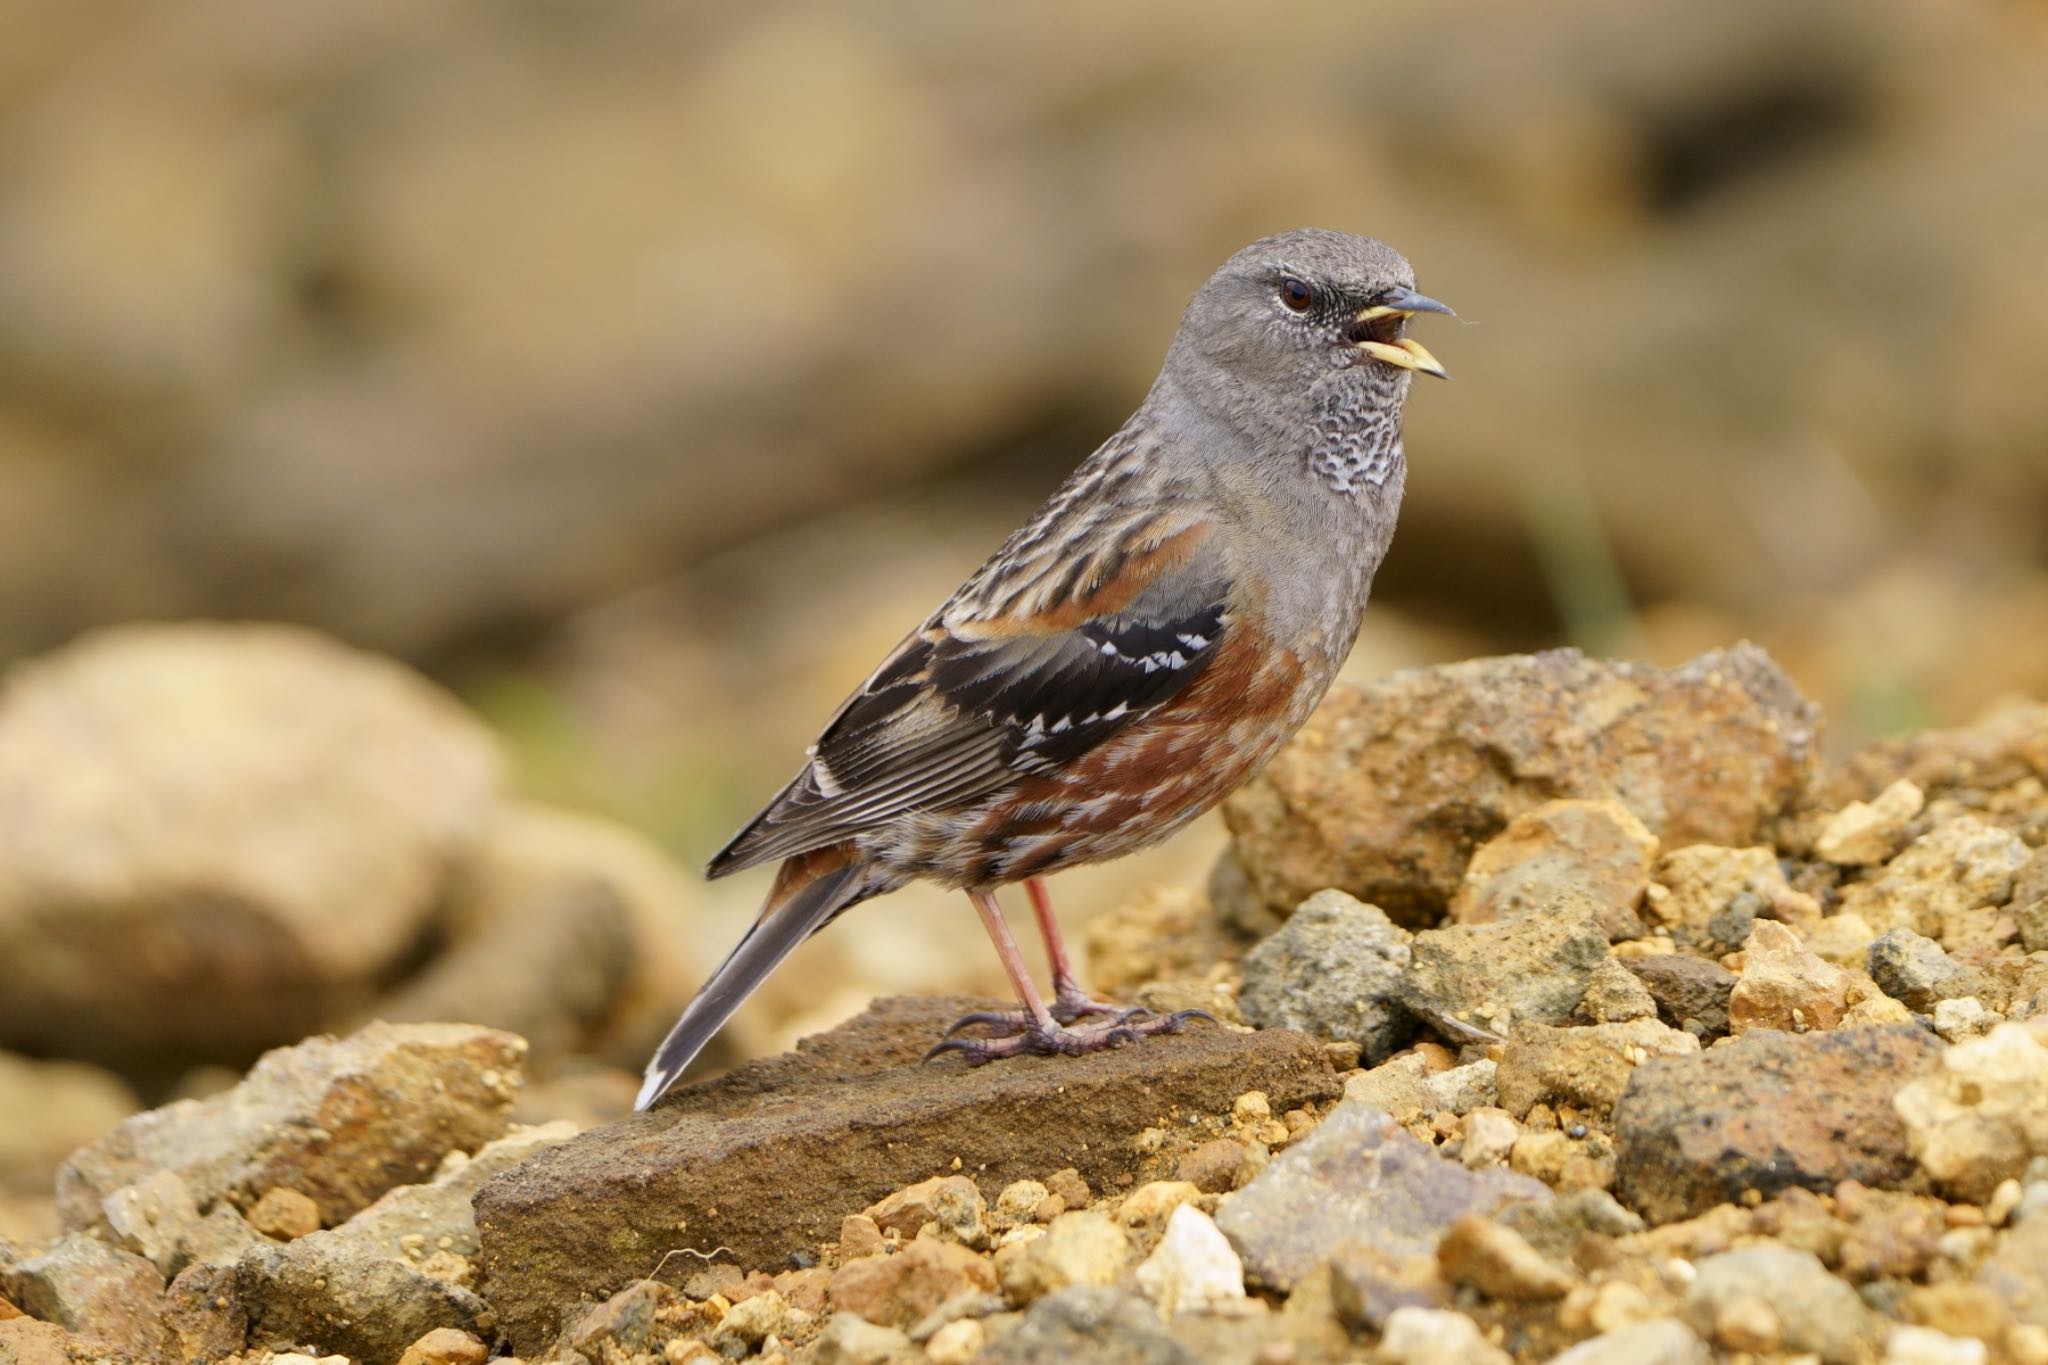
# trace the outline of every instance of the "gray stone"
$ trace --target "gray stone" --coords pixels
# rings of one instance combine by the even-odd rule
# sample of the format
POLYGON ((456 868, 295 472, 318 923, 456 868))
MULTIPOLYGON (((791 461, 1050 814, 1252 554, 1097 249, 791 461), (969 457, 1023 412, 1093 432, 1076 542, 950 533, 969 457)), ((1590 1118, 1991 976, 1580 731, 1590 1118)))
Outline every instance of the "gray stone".
POLYGON ((58 1174, 57 1199, 66 1228, 111 1230, 102 1202, 125 1186, 147 1181, 162 1169, 177 1173, 201 1209, 225 1198, 244 1208, 274 1186, 295 1189, 315 1200, 327 1225, 339 1223, 392 1187, 429 1175, 450 1150, 473 1150, 503 1133, 522 1076, 523 1042, 512 1035, 463 1024, 372 1025, 345 1039, 319 1037, 265 1055, 236 1088, 204 1099, 182 1101, 132 1117, 69 1159, 58 1174))
POLYGON ((1246 1090, 1263 1090, 1276 1113, 1335 1096, 1340 1087, 1321 1042, 1291 1031, 1234 1032, 1197 1022, 1181 1033, 1079 1058, 1025 1058, 982 1068, 922 1056, 950 1020, 981 1001, 942 998, 881 1000, 856 1020, 801 1042, 797 1050, 682 1089, 656 1109, 586 1133, 486 1183, 477 1196, 481 1284, 516 1352, 536 1354, 553 1340, 562 1306, 602 1297, 642 1276, 673 1250, 727 1247, 741 1266, 778 1265, 791 1249, 835 1239, 844 1216, 957 1163, 990 1199, 1015 1179, 1038 1179, 1071 1167, 1097 1190, 1138 1174, 1144 1159, 1130 1140, 1166 1112, 1225 1113, 1246 1090))
POLYGON ((977 1359, 980 1365, 1062 1365, 1085 1359, 1093 1365, 1201 1365, 1201 1357, 1173 1339, 1153 1305, 1137 1295, 1111 1288, 1073 1287, 1040 1298, 1014 1327, 991 1342, 977 1359))
POLYGON ((164 1342, 160 1315, 165 1281, 147 1259, 75 1233, 33 1257, 13 1262, 0 1275, 0 1292, 31 1315, 145 1360, 156 1357, 164 1342))
POLYGON ((232 1204, 223 1202, 216 1205, 185 1237, 182 1249, 188 1265, 232 1266, 249 1247, 271 1240, 255 1230, 232 1204))
POLYGON ((361 1359, 395 1359, 413 1340, 438 1327, 490 1335, 494 1321, 482 1299, 436 1272, 436 1263, 474 1256, 479 1245, 471 1200, 484 1181, 575 1135, 572 1123, 520 1131, 486 1146, 471 1159, 456 1154, 432 1182, 395 1188, 340 1226, 300 1237, 284 1245, 261 1245, 246 1252, 236 1265, 236 1287, 254 1344, 281 1346, 310 1340, 361 1359))
POLYGON ((1673 953, 1617 959, 1642 981, 1656 1002, 1659 1018, 1673 1027, 1684 1028, 1708 1039, 1729 1032, 1729 1002, 1738 977, 1711 959, 1688 954, 1673 953))
POLYGON ((1398 1003, 1401 981, 1410 963, 1409 933, 1393 924, 1382 911, 1340 891, 1326 890, 1306 899, 1280 930, 1263 941, 1246 957, 1239 1006, 1247 1022, 1259 1027, 1293 1028, 1328 1038, 1359 1042, 1364 1065, 1375 1065, 1407 1042, 1414 1032, 1414 1020, 1398 1003))
POLYGON ((1829 1274, 1815 1254, 1776 1244, 1765 1244, 1709 1256, 1696 1263, 1697 1274, 1687 1294, 1686 1313, 1696 1330, 1711 1337, 1729 1312, 1744 1301, 1760 1302, 1776 1315, 1783 1347, 1792 1352, 1813 1352, 1830 1365, 1854 1365, 1868 1358, 1881 1334, 1881 1324, 1851 1286, 1829 1274))
POLYGON ((1393 1312, 1404 1307, 1441 1307, 1449 1304, 1451 1292, 1434 1254, 1408 1253, 1397 1256, 1367 1242, 1355 1241, 1339 1246, 1327 1261, 1333 1305, 1344 1321, 1352 1326, 1380 1332, 1393 1312))
POLYGON ((199 1229, 202 1220, 189 1188, 174 1171, 160 1170, 139 1182, 122 1187, 104 1200, 105 1217, 118 1246, 147 1258, 166 1279, 178 1273, 188 1258, 187 1245, 199 1229))
POLYGON ((1412 940, 1412 965, 1401 985, 1401 1001, 1412 1012, 1432 1022, 1450 1020, 1502 1034, 1518 1022, 1562 1024, 1572 1017, 1595 969, 1610 956, 1606 935, 1587 912, 1577 909, 1558 915, 1528 915, 1492 923, 1452 925, 1419 933, 1412 940))
POLYGON ((1474 1172, 1437 1155, 1433 1148, 1408 1134, 1381 1111, 1349 1100, 1335 1109, 1311 1134, 1275 1157, 1256 1179, 1222 1201, 1216 1220, 1255 1276, 1267 1286, 1285 1291, 1346 1243, 1359 1239, 1393 1257, 1432 1253, 1441 1234, 1466 1213, 1491 1213, 1514 1200, 1549 1199, 1550 1191, 1536 1180, 1500 1169, 1474 1172))
POLYGON ((1884 932, 1868 949, 1868 971, 1873 980, 1888 995, 1920 1013, 1929 1014, 1940 1001, 1980 994, 1984 984, 1981 974, 1955 961, 1933 940, 1904 927, 1884 932))

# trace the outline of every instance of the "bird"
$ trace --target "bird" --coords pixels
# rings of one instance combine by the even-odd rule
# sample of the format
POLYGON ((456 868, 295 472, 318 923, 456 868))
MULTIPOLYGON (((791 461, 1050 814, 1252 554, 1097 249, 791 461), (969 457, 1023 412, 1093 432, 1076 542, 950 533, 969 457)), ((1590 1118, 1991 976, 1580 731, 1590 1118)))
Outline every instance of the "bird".
POLYGON ((967 893, 1017 994, 1017 1008, 966 1015, 932 1048, 978 1063, 1029 1054, 1078 1055, 1181 1029, 1201 1011, 1156 1015, 1092 998, 1080 984, 1042 879, 1063 868, 1117 857, 1165 839, 1252 777, 1308 719, 1349 653, 1393 532, 1406 478, 1401 416, 1413 375, 1449 376, 1405 326, 1417 313, 1456 314, 1418 290, 1409 261, 1381 241, 1336 231, 1302 228, 1261 238, 1233 254, 1192 297, 1156 380, 1134 413, 935 611, 907 635, 827 721, 796 776, 708 864, 713 879, 774 861, 779 867, 757 919, 688 1006, 649 1063, 636 1108, 651 1109, 734 1012, 793 949, 850 908, 921 878, 967 893), (1038 991, 997 900, 998 890, 1023 883, 1050 961, 1052 999, 1038 991))

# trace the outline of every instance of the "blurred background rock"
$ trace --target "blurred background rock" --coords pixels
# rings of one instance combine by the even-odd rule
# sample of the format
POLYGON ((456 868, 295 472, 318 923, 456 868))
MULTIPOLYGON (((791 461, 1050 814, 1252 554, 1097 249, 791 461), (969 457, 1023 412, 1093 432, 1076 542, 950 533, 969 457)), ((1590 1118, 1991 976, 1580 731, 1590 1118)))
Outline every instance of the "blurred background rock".
MULTIPOLYGON (((2006 695, 2048 693, 2048 271, 2048 10, 2008 0, 1808 0, 1754 7, 1576 0, 1541 7, 1173 4, 889 5, 197 0, 0 3, 0 655, 16 660, 135 618, 257 618, 301 623, 417 665, 477 708, 509 749, 509 786, 530 800, 627 823, 696 865, 776 787, 842 692, 1130 410, 1195 286, 1231 250, 1260 233, 1310 223, 1385 236, 1470 323, 1430 335, 1458 382, 1416 394, 1407 510, 1353 669, 1360 673, 1564 642, 1669 663, 1748 635, 1829 709, 1833 742, 1971 716, 2006 695)), ((422 977, 422 954, 506 915, 508 955, 582 964, 553 1024, 623 1059, 753 911, 758 880, 705 887, 620 831, 516 803, 476 777, 457 821, 414 849, 446 873, 413 886, 377 962, 307 977, 289 1029, 386 999, 421 1018, 504 977, 472 962, 422 977), (623 990, 646 1018, 628 1028, 593 1001, 623 990), (617 876, 594 893, 563 870, 599 864, 617 876)), ((915 892, 816 944, 739 1024, 736 1050, 759 1050, 849 1013, 873 991, 1000 984, 973 923, 950 896, 915 892)), ((1083 916, 1143 882, 1195 879, 1222 837, 1208 824, 1168 851, 1063 879, 1063 901, 1083 916)), ((219 1062, 265 1040, 224 1008, 176 1033, 219 1062)), ((64 1029, 11 1039, 63 1054, 64 1029)))

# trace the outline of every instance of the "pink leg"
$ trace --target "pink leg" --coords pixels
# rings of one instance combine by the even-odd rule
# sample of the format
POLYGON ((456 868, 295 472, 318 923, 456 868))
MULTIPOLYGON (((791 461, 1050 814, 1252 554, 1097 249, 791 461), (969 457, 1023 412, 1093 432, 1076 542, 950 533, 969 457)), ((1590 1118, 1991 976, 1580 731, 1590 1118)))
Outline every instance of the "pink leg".
POLYGON ((1028 1019, 1028 1024, 1044 1029, 1056 1028, 1056 1021, 1037 990, 999 905, 990 893, 970 890, 970 895, 1028 1019))
POLYGON ((1043 878, 1030 878, 1025 884, 1050 965, 1055 995, 1055 1013, 1065 1022, 1090 1014, 1120 1014, 1124 1012, 1118 1005, 1092 998, 1080 984, 1074 971, 1043 878))

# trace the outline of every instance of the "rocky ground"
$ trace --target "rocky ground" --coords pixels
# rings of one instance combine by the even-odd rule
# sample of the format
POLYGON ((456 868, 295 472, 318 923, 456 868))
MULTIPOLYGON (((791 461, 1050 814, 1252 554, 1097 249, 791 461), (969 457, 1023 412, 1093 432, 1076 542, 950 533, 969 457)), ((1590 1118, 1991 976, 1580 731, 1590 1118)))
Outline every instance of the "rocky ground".
MULTIPOLYGON (((962 1000, 886 999, 841 1028, 683 1091, 656 1113, 618 1118, 621 1076, 559 1061, 599 1034, 613 980, 560 949, 560 925, 604 920, 599 892, 564 910, 447 920, 423 947, 381 902, 361 904, 365 935, 324 939, 333 880, 281 859, 271 946, 303 970, 299 988, 446 1017, 490 996, 492 952, 561 962, 565 1004, 515 1022, 381 1022, 271 1051, 239 1080, 137 1114, 123 1081, 90 1065, 0 1056, 1 1135, 0 1362, 361 1360, 440 1365, 500 1358, 605 1365, 748 1359, 791 1362, 1554 1362, 1589 1365, 1726 1360, 2048 1365, 2048 707, 2027 706, 1823 763, 1816 713, 1762 652, 1741 646, 1666 672, 1561 653, 1476 661, 1337 692, 1273 769, 1229 804, 1234 848, 1200 888, 1158 889, 1090 927, 1095 979, 1154 1008, 1205 1007, 1217 1022, 1088 1059, 1032 1059, 979 1069, 919 1057, 962 1000)), ((90 1056, 147 1063, 153 988, 172 1029, 204 1018, 157 955, 120 951, 171 915, 238 902, 201 894, 232 864, 234 821, 220 809, 182 883, 144 855, 167 814, 109 823, 103 857, 54 869, 11 827, 0 969, 14 1045, 52 1052, 38 1019, 83 1029, 90 1056), (62 1013, 86 962, 138 995, 128 1014, 62 1013), (91 902, 106 918, 90 935, 48 907, 91 902)), ((364 743, 344 791, 393 765, 411 838, 326 853, 332 866, 473 863, 495 818, 488 766, 445 744, 435 779, 364 743)), ((47 742, 148 745, 110 725, 85 655, 37 680, 47 742)), ((216 940, 187 932, 184 973, 246 967, 242 917, 216 940)), ((235 772, 263 777, 261 812, 287 800, 286 759, 252 745, 235 772)), ((0 704, 0 807, 32 818, 7 776, 9 709, 0 704)), ((299 808, 302 848, 321 851, 319 811, 299 808)), ((546 842, 500 831, 505 860, 546 842)))

